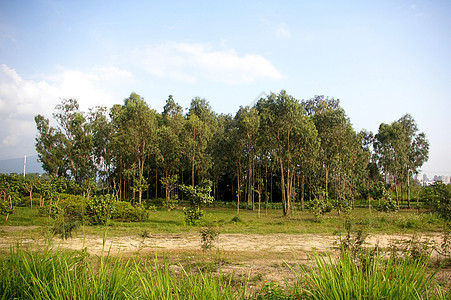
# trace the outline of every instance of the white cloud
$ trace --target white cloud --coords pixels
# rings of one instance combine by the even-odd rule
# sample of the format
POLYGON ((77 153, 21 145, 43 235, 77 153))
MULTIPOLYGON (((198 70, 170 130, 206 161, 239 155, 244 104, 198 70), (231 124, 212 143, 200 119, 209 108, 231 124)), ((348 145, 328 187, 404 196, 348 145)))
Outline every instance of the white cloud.
POLYGON ((34 120, 34 115, 41 114, 50 119, 56 105, 64 98, 74 98, 79 101, 81 110, 86 111, 90 108, 97 105, 104 105, 110 107, 113 103, 118 103, 117 98, 112 91, 102 88, 102 84, 132 78, 132 74, 127 71, 120 70, 115 67, 98 67, 89 73, 72 70, 66 70, 60 69, 58 73, 49 76, 43 81, 25 80, 13 69, 1 63, 0 68, 0 159, 12 158, 26 154, 34 153, 34 142, 36 131, 34 120))
POLYGON ((194 83, 201 79, 206 79, 226 83, 236 84, 249 83, 261 78, 280 79, 282 76, 273 64, 262 56, 257 54, 246 54, 240 57, 234 49, 229 48, 223 49, 217 49, 210 44, 206 43, 187 43, 168 42, 153 46, 149 46, 142 50, 135 50, 133 53, 133 60, 141 67, 151 75, 162 78, 170 78, 186 82, 194 83))
POLYGON ((291 36, 291 34, 288 25, 285 23, 281 23, 278 28, 276 32, 276 36, 279 38, 287 38, 291 36))

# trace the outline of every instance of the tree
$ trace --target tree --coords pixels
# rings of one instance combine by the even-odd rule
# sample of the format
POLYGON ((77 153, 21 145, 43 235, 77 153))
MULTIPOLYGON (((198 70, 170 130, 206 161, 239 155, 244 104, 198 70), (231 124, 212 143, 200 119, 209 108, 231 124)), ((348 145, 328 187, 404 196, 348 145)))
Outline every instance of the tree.
POLYGON ((211 165, 211 157, 207 150, 208 150, 208 145, 214 133, 215 121, 215 116, 211 109, 211 107, 205 99, 196 97, 191 102, 191 104, 185 125, 184 142, 187 156, 191 170, 191 179, 192 187, 194 187, 195 181, 195 173, 196 169, 200 178, 206 178, 207 172, 211 165))
POLYGON ((64 99, 55 107, 56 111, 53 115, 54 118, 58 123, 64 136, 63 141, 64 146, 65 160, 67 164, 67 168, 70 172, 70 176, 74 178, 79 185, 82 185, 85 180, 95 177, 96 171, 92 154, 93 144, 92 129, 83 112, 79 111, 79 105, 77 99, 64 99))
POLYGON ((144 177, 144 171, 145 165, 150 155, 155 155, 158 153, 157 134, 157 125, 156 112, 150 108, 142 97, 135 93, 131 93, 130 97, 124 100, 124 104, 117 113, 116 120, 118 124, 117 139, 125 151, 125 155, 129 156, 133 164, 128 166, 128 170, 136 170, 136 176, 135 171, 131 172, 134 178, 134 188, 138 193, 138 201, 141 205, 143 191, 147 189, 147 183, 144 177))
POLYGON ((20 199, 19 195, 20 187, 20 180, 19 176, 15 175, 0 174, 0 214, 6 215, 5 221, 7 221, 10 215, 13 211, 14 207, 20 199))
POLYGON ((402 125, 403 131, 404 142, 407 148, 407 161, 405 167, 407 173, 406 176, 407 180, 408 196, 408 206, 410 209, 410 203, 411 197, 410 193, 411 189, 410 180, 413 175, 418 174, 419 170, 424 163, 428 160, 429 150, 429 143, 424 132, 418 133, 418 128, 416 122, 410 114, 406 114, 397 121, 402 125))
MULTIPOLYGON (((170 95, 167 101, 162 114, 162 123, 159 127, 158 131, 159 141, 159 154, 160 152, 159 160, 161 163, 163 170, 163 178, 172 178, 181 168, 181 162, 184 152, 181 141, 183 132, 184 120, 182 107, 176 103, 171 95, 170 95)), ((165 184, 166 190, 166 199, 168 200, 168 194, 172 193, 168 190, 169 186, 165 184)))
POLYGON ((38 133, 35 144, 38 157, 42 164, 42 168, 49 174, 55 176, 66 174, 65 155, 64 137, 60 130, 50 126, 48 119, 41 115, 37 115, 35 118, 35 122, 37 127, 38 133))
POLYGON ((111 185, 110 182, 112 172, 114 156, 113 149, 113 145, 114 127, 108 115, 108 109, 105 107, 98 106, 93 109, 90 109, 89 117, 89 121, 92 127, 93 149, 93 156, 98 172, 98 176, 106 183, 107 193, 109 193, 111 185))
POLYGON ((343 177, 346 172, 345 162, 349 157, 350 143, 355 134, 349 120, 344 111, 339 104, 339 100, 332 98, 330 99, 323 96, 316 96, 305 103, 306 110, 311 117, 317 130, 321 143, 319 155, 320 164, 324 172, 324 187, 326 199, 330 197, 330 192, 331 180, 335 185, 335 197, 339 198, 341 183, 344 183, 343 177))
POLYGON ((255 161, 256 151, 258 132, 260 125, 260 117, 256 108, 251 108, 247 106, 245 107, 240 107, 235 117, 236 125, 238 129, 238 138, 242 139, 244 147, 241 153, 246 158, 247 164, 246 175, 247 187, 246 185, 247 199, 248 204, 250 207, 253 203, 254 179, 254 175, 255 161))
POLYGON ((315 152, 318 144, 317 132, 313 123, 307 116, 303 106, 294 98, 282 90, 278 95, 273 93, 265 99, 260 99, 257 103, 257 108, 261 117, 261 132, 260 136, 266 146, 265 150, 267 154, 272 160, 277 162, 278 169, 280 173, 281 179, 282 201, 283 213, 284 217, 290 213, 290 204, 295 195, 294 179, 297 171, 302 161, 301 156, 309 151, 315 152))
POLYGON ((440 181, 435 181, 432 185, 424 188, 421 193, 420 196, 422 199, 431 210, 439 215, 447 221, 451 221, 451 185, 447 185, 440 181))
POLYGON ((403 183, 407 182, 408 190, 408 205, 410 208, 410 178, 413 174, 417 174, 419 169, 428 158, 429 147, 429 143, 424 133, 418 133, 418 129, 416 123, 410 114, 406 114, 398 120, 389 124, 380 124, 378 133, 375 136, 374 148, 380 167, 383 169, 386 179, 393 178, 393 183, 396 190, 398 206, 399 204, 399 186, 401 189, 401 198, 402 196, 402 189, 403 183))
POLYGON ((208 180, 202 180, 197 186, 193 187, 192 186, 180 185, 180 188, 185 195, 187 196, 190 206, 187 210, 184 207, 185 219, 188 225, 193 225, 202 217, 203 213, 201 209, 202 205, 205 204, 212 203, 215 199, 210 195, 211 191, 211 187, 212 183, 208 180))

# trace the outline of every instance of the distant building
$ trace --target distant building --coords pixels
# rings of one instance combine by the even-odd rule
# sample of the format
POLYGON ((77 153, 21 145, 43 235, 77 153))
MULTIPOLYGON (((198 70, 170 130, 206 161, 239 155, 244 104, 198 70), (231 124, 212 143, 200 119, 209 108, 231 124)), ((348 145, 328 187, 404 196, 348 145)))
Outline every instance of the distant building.
POLYGON ((423 174, 423 182, 428 182, 429 180, 427 174, 423 174))

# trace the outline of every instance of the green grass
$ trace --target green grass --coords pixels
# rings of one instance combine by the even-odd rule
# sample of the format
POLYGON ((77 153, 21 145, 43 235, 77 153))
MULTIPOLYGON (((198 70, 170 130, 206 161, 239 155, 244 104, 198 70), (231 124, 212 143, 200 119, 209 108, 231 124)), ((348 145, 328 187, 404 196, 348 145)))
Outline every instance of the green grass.
POLYGON ((314 255, 314 267, 301 267, 301 271, 291 270, 297 275, 297 279, 293 284, 279 285, 275 283, 262 282, 262 288, 251 294, 247 291, 248 279, 235 280, 234 275, 224 275, 220 268, 216 271, 206 271, 199 269, 187 270, 180 266, 174 269, 163 259, 154 258, 153 260, 112 258, 108 255, 92 258, 84 251, 43 250, 38 252, 26 251, 18 247, 12 247, 8 255, 0 261, 0 299, 446 299, 446 292, 433 281, 435 273, 430 274, 427 269, 428 257, 417 260, 406 258, 384 258, 378 254, 371 256, 367 254, 364 260, 356 261, 353 256, 345 252, 337 258, 330 256, 314 255))
POLYGON ((367 253, 358 261, 350 253, 343 251, 339 257, 335 258, 330 254, 324 256, 314 255, 314 268, 302 267, 302 271, 298 276, 300 283, 295 290, 298 294, 306 295, 308 299, 446 299, 446 292, 433 281, 437 271, 430 274, 428 270, 429 257, 422 257, 416 260, 407 257, 391 257, 385 258, 378 253, 367 253))
MULTIPOLYGON (((309 211, 296 211, 284 218, 280 210, 268 210, 267 215, 263 209, 259 218, 257 211, 243 210, 237 215, 236 210, 229 208, 206 208, 202 224, 211 223, 220 227, 221 233, 272 234, 276 233, 297 234, 329 234, 342 230, 345 217, 343 213, 339 215, 334 211, 327 214, 317 223, 314 217, 309 211), (240 222, 233 222, 233 218, 238 216, 240 222)), ((370 213, 368 209, 362 208, 356 208, 350 213, 350 217, 353 221, 355 230, 362 230, 368 233, 414 233, 419 231, 424 232, 441 232, 444 222, 429 213, 415 210, 403 210, 399 212, 390 214, 374 211, 370 213)), ((119 236, 140 234, 145 231, 151 233, 167 233, 198 232, 196 227, 185 225, 183 212, 180 208, 172 211, 160 210, 150 213, 149 221, 128 223, 113 221, 109 222, 108 229, 110 235, 119 236)), ((28 226, 32 225, 45 227, 52 226, 53 221, 47 217, 38 216, 38 212, 36 208, 17 207, 10 216, 8 221, 0 220, 0 225, 13 226, 28 226)), ((105 226, 84 226, 83 234, 101 234, 105 231, 105 226)))
POLYGON ((24 251, 19 246, 11 249, 9 255, 0 261, 0 299, 237 299, 243 297, 245 292, 245 285, 233 287, 230 279, 209 273, 195 272, 187 272, 183 268, 178 272, 171 271, 168 264, 163 260, 156 259, 152 262, 135 259, 123 260, 119 258, 112 258, 108 254, 93 259, 85 252, 74 251, 66 252, 58 250, 54 252, 47 250, 38 252, 24 251))

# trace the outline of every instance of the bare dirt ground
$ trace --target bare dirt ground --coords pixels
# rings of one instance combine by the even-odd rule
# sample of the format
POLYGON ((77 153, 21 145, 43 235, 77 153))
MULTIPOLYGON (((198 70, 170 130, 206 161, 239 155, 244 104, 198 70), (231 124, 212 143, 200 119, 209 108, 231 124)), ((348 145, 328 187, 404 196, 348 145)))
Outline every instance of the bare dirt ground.
MULTIPOLYGON (((268 235, 250 234, 219 234, 215 246, 218 251, 203 252, 201 248, 200 235, 192 233, 168 234, 150 234, 144 237, 138 235, 122 237, 76 236, 64 241, 54 236, 50 241, 40 234, 24 234, 28 231, 32 230, 36 231, 37 227, 29 226, 25 227, 17 226, 0 226, 0 250, 7 251, 11 245, 19 243, 24 246, 33 248, 49 245, 54 248, 78 250, 86 249, 91 255, 101 255, 109 252, 109 255, 119 255, 125 257, 150 257, 163 254, 175 265, 179 263, 183 264, 191 261, 208 260, 219 253, 226 263, 222 268, 222 272, 229 272, 240 273, 244 276, 258 276, 262 279, 281 281, 295 277, 289 266, 300 264, 309 264, 308 255, 314 252, 339 251, 339 236, 323 234, 272 234, 268 235), (18 233, 24 233, 22 238, 18 238, 18 233)), ((387 249, 392 246, 406 247, 414 236, 399 234, 394 235, 382 234, 373 234, 366 238, 364 246, 370 248, 377 246, 383 249, 387 249)), ((441 243, 441 235, 433 233, 416 235, 416 241, 427 242, 430 247, 438 247, 441 243)), ((439 279, 449 283, 451 279, 451 270, 442 270, 439 275, 439 279)), ((433 256, 438 254, 433 252, 433 256)))

